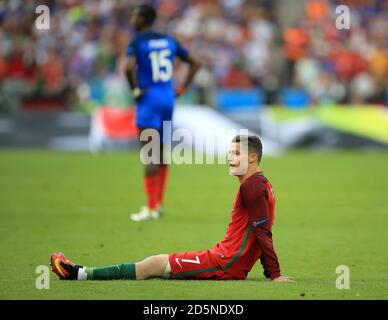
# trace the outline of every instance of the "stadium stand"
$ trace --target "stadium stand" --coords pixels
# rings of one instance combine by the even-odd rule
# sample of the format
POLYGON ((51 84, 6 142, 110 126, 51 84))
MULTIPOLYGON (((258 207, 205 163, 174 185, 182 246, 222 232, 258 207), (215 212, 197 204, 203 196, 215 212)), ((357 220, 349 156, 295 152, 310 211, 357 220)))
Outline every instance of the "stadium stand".
MULTIPOLYGON (((278 17, 280 10, 285 11, 296 4, 285 1, 255 0, 220 0, 216 1, 196 0, 190 1, 171 0, 167 1, 147 1, 158 7, 159 17, 156 28, 173 34, 196 54, 205 66, 196 80, 191 102, 216 106, 218 99, 211 99, 210 91, 237 89, 257 89, 262 91, 265 105, 281 103, 284 90, 298 91, 308 95, 312 104, 343 103, 361 103, 386 104, 388 65, 387 41, 388 37, 388 3, 383 0, 370 1, 346 0, 337 1, 315 0, 298 1, 302 13, 292 25, 280 26, 278 17), (340 4, 349 5, 351 16, 351 30, 339 30, 335 28, 335 7, 340 4)), ((126 47, 133 34, 130 24, 130 15, 132 7, 143 1, 134 0, 102 1, 81 1, 77 0, 43 1, 38 2, 49 6, 51 15, 50 30, 37 30, 34 26, 36 1, 23 1, 15 0, 0 2, 0 111, 23 110, 76 110, 89 111, 101 105, 129 106, 132 101, 125 89, 127 85, 122 70, 126 47)), ((184 70, 177 75, 178 82, 184 70)))

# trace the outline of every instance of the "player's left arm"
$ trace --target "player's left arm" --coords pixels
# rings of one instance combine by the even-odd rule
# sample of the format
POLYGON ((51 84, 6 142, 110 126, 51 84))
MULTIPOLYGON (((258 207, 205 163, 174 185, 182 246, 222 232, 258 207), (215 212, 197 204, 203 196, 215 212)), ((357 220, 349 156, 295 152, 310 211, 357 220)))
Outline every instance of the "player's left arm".
POLYGON ((189 68, 183 83, 181 87, 178 88, 176 92, 177 96, 178 96, 182 95, 193 80, 196 74, 202 65, 191 55, 189 53, 185 48, 184 49, 178 41, 177 43, 177 55, 180 59, 182 61, 188 64, 189 68))
POLYGON ((262 254, 260 259, 264 269, 264 275, 272 280, 277 282, 292 281, 289 277, 281 276, 280 265, 274 247, 272 237, 272 233, 269 226, 269 221, 270 215, 268 202, 267 201, 268 193, 264 184, 260 183, 253 179, 254 180, 247 180, 241 187, 241 192, 243 203, 248 213, 250 225, 257 239, 262 254))

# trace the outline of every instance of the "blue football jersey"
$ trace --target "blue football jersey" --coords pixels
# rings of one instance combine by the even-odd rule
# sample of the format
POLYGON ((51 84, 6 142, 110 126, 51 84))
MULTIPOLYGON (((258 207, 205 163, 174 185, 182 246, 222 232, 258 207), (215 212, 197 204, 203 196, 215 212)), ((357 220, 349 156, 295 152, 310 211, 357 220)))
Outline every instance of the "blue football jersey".
POLYGON ((136 57, 137 65, 137 77, 138 85, 141 89, 161 87, 165 90, 169 89, 173 90, 173 79, 174 61, 176 57, 184 58, 188 56, 188 51, 184 48, 173 38, 167 35, 151 31, 147 31, 137 35, 128 46, 127 55, 136 57))

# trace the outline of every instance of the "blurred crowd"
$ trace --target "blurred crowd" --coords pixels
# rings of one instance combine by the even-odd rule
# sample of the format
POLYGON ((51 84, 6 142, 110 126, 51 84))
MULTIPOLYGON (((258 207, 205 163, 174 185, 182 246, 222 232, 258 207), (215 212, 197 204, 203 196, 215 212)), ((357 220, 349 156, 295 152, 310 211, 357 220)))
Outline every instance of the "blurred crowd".
MULTIPOLYGON (((219 88, 258 89, 265 93, 266 103, 277 104, 283 90, 298 90, 307 95, 313 104, 356 103, 386 103, 388 71, 388 2, 383 0, 344 0, 338 1, 308 0, 291 25, 283 29, 279 17, 279 1, 263 0, 106 0, 72 0, 44 1, 0 0, 0 110, 13 110, 46 103, 60 109, 92 109, 99 105, 129 105, 131 99, 123 70, 127 45, 134 34, 130 24, 131 11, 137 4, 148 2, 156 7, 159 16, 155 27, 158 31, 167 32, 178 38, 204 65, 194 84, 197 102, 212 104, 211 98, 219 88), (350 9, 350 30, 337 30, 335 7, 345 3, 350 9), (47 5, 50 10, 50 30, 39 30, 34 26, 38 14, 34 11, 39 4, 47 5)), ((182 79, 185 68, 178 64, 176 68, 176 82, 182 79)), ((283 1, 282 6, 292 6, 291 1, 283 1)))
POLYGON ((388 69, 388 1, 370 0, 348 0, 332 1, 330 6, 327 1, 319 0, 312 0, 307 2, 303 18, 299 22, 285 30, 283 34, 284 54, 286 61, 286 78, 289 85, 302 88, 308 92, 314 102, 318 104, 324 104, 336 102, 357 104, 366 103, 385 104, 387 99, 388 69), (349 9, 349 19, 339 16, 344 12, 340 9, 336 14, 336 8, 341 5, 346 5, 349 9), (338 29, 347 20, 350 29, 338 29))

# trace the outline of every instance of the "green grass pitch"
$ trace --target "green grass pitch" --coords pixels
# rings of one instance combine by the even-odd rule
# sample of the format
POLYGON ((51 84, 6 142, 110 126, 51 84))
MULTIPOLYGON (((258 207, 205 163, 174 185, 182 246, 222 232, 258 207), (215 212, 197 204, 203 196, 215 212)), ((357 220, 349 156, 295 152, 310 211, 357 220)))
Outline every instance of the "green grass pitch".
POLYGON ((42 151, 20 151, 2 150, 0 156, 0 299, 388 299, 388 152, 292 152, 276 158, 265 157, 262 164, 267 176, 271 179, 277 199, 276 219, 273 234, 283 273, 295 277, 298 282, 293 284, 272 283, 263 278, 261 264, 257 264, 246 281, 190 281, 154 279, 146 281, 76 282, 60 281, 51 273, 49 290, 38 290, 35 286, 37 265, 48 265, 51 251, 62 251, 77 263, 93 266, 135 261, 152 254, 207 249, 223 238, 238 185, 237 179, 230 177, 226 165, 184 165, 172 167, 165 203, 165 217, 159 221, 136 223, 130 221, 129 214, 139 208, 145 201, 142 182, 142 167, 136 152, 94 156, 86 153, 66 153, 42 151), (337 265, 347 265, 350 269, 350 290, 338 290, 335 285, 337 265))

